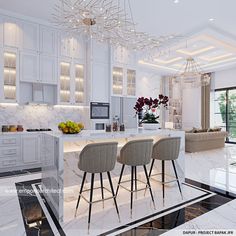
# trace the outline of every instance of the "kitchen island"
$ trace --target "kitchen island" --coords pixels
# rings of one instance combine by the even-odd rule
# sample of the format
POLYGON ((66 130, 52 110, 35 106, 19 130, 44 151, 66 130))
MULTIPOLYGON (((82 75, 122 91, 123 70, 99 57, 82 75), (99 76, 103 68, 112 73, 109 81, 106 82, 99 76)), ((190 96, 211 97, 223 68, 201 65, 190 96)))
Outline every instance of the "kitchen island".
MULTIPOLYGON (((185 164, 184 156, 185 144, 185 133, 182 131, 169 130, 165 129, 155 130, 144 130, 140 128, 138 129, 130 129, 123 132, 113 132, 107 133, 104 131, 96 131, 84 130, 80 133, 75 135, 66 135, 59 133, 50 133, 44 134, 45 136, 43 146, 45 155, 42 170, 42 188, 44 196, 57 219, 61 222, 66 221, 64 213, 66 210, 66 206, 69 202, 73 206, 77 199, 82 176, 82 172, 78 169, 77 165, 80 152, 86 144, 97 142, 118 141, 118 150, 128 141, 136 139, 152 138, 154 142, 163 137, 171 136, 172 137, 181 137, 181 148, 179 157, 176 163, 179 176, 182 182, 185 177, 185 172, 184 168, 185 164)), ((121 165, 117 163, 114 170, 111 172, 114 186, 116 186, 120 172, 121 165)), ((166 174, 173 175, 173 171, 167 163, 166 168, 166 174)), ((158 161, 155 164, 155 171, 158 172, 161 165, 158 161)), ((124 175, 130 176, 130 171, 127 166, 127 169, 124 175)), ((141 167, 138 173, 138 178, 142 176, 142 168, 141 167)))

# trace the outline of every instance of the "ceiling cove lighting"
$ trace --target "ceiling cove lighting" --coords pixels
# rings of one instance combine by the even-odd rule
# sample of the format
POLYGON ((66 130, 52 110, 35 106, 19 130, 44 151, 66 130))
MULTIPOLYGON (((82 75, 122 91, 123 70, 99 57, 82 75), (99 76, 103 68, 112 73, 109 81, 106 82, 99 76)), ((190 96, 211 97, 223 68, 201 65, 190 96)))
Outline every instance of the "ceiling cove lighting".
POLYGON ((228 53, 220 56, 211 57, 211 58, 206 56, 204 57, 199 57, 200 59, 210 62, 217 61, 223 59, 224 59, 233 55, 232 53, 228 53))
POLYGON ((168 67, 159 65, 157 64, 146 62, 142 60, 139 60, 138 63, 140 64, 149 66, 158 68, 163 69, 165 69, 173 71, 178 72, 178 70, 173 68, 168 67))
POLYGON ((210 84, 210 75, 202 71, 198 63, 191 57, 186 59, 186 64, 183 65, 183 67, 178 74, 174 76, 174 82, 176 83, 180 83, 183 89, 184 88, 193 88, 197 87, 206 86, 210 84))
POLYGON ((234 58, 231 58, 219 61, 211 63, 205 64, 207 65, 202 66, 202 68, 204 68, 219 64, 230 62, 236 60, 236 57, 232 57, 234 58))
POLYGON ((181 57, 176 57, 178 58, 174 58, 166 61, 165 60, 157 59, 157 58, 153 60, 156 62, 163 64, 169 64, 180 60, 184 58, 181 57))
POLYGON ((188 50, 180 49, 179 49, 175 51, 189 56, 194 56, 204 52, 206 52, 215 48, 214 46, 208 46, 210 47, 206 47, 192 52, 186 51, 188 50))
POLYGON ((136 23, 134 23, 130 0, 116 0, 118 1, 110 0, 60 0, 55 6, 55 10, 53 16, 53 22, 57 27, 61 28, 69 34, 73 36, 79 34, 96 40, 99 42, 107 42, 112 45, 117 47, 119 46, 124 47, 130 50, 149 50, 158 49, 166 44, 176 40, 178 38, 174 35, 155 37, 145 32, 136 31, 136 23))

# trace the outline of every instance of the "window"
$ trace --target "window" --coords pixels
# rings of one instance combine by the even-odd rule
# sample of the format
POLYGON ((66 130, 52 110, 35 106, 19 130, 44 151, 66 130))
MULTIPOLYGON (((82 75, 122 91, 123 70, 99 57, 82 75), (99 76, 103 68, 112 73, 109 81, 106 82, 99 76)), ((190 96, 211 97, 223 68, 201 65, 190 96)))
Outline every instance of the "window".
POLYGON ((214 114, 215 126, 218 126, 222 128, 222 130, 226 130, 229 134, 229 137, 227 138, 227 142, 231 142, 236 143, 236 88, 229 88, 225 89, 219 89, 215 91, 215 99, 214 104, 215 102, 215 112, 214 114))

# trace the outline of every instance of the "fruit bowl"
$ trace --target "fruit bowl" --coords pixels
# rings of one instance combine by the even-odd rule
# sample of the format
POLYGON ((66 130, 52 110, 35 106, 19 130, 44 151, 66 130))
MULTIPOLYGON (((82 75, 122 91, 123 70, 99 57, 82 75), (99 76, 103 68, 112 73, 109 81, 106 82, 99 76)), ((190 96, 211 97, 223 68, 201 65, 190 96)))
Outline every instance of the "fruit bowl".
POLYGON ((85 126, 81 123, 77 123, 72 121, 68 121, 64 122, 61 122, 58 126, 59 130, 63 132, 63 134, 77 134, 81 132, 81 131, 84 127, 85 126))

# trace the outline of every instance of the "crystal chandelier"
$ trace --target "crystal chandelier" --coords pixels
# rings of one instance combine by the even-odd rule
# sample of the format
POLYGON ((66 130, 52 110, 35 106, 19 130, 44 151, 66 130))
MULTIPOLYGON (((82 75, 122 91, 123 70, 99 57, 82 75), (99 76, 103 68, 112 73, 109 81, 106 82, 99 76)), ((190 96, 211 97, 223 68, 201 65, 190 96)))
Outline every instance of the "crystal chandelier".
POLYGON ((181 83, 182 87, 185 88, 191 88, 205 86, 209 85, 211 80, 210 75, 209 73, 203 73, 198 63, 191 57, 189 59, 188 57, 186 63, 179 74, 174 76, 174 83, 181 83))
POLYGON ((146 33, 136 31, 136 25, 134 22, 130 2, 130 0, 59 0, 60 2, 55 7, 55 12, 53 15, 53 22, 65 31, 69 33, 84 35, 95 39, 100 42, 107 42, 114 46, 119 46, 134 50, 149 50, 158 49, 162 46, 172 41, 175 37, 173 35, 158 37, 154 37, 146 33))

